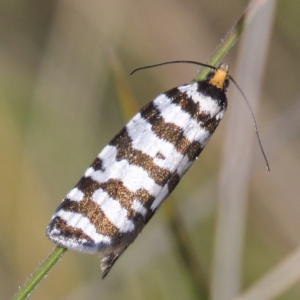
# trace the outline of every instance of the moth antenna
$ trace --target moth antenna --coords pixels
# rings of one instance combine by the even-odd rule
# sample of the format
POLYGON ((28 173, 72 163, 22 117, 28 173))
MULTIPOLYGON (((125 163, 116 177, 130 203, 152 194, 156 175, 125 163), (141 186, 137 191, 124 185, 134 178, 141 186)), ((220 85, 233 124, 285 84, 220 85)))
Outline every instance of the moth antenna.
MULTIPOLYGON (((229 75, 228 76, 228 77, 235 85, 240 92, 245 101, 248 108, 253 121, 255 131, 259 146, 264 158, 267 168, 268 172, 270 169, 268 161, 262 145, 258 130, 257 123, 252 109, 249 102, 246 97, 242 90, 234 79, 229 75)), ((186 60, 175 60, 173 61, 169 61, 145 66, 134 69, 130 74, 131 75, 138 71, 145 69, 161 66, 169 64, 185 63, 198 65, 210 68, 216 70, 217 68, 213 66, 206 64, 194 61, 186 60)))
POLYGON ((244 99, 247 106, 248 106, 249 112, 252 118, 256 135, 260 149, 264 158, 267 168, 267 169, 270 173, 270 169, 269 165, 268 160, 264 151, 259 134, 256 120, 252 109, 249 102, 246 97, 242 90, 234 79, 229 75, 229 79, 233 82, 241 94, 244 99))
POLYGON ((140 70, 150 68, 161 66, 169 64, 185 63, 189 64, 193 64, 202 66, 210 68, 216 70, 217 68, 213 66, 206 64, 194 61, 186 60, 175 60, 173 61, 169 61, 156 64, 150 65, 145 66, 134 69, 130 74, 131 75, 140 70))

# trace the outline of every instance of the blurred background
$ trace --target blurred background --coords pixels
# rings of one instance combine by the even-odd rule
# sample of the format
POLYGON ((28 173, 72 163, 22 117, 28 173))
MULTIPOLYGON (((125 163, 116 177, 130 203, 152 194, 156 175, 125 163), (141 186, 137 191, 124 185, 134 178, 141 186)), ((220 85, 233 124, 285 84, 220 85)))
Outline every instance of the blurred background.
MULTIPOLYGON (((184 65, 167 66, 128 75, 133 69, 145 65, 176 59, 195 60, 206 63, 222 38, 243 13, 248 1, 235 0, 139 1, 130 0, 100 1, 44 1, 28 0, 24 1, 0 1, 0 190, 2 195, 0 213, 0 287, 2 299, 9 299, 55 246, 45 237, 45 229, 61 200, 76 183, 104 145, 116 134, 127 121, 122 112, 111 61, 112 53, 124 72, 125 77, 140 108, 159 94, 171 88, 191 81, 198 70, 198 66, 184 65)), ((181 182, 165 205, 176 207, 178 222, 172 227, 167 208, 162 207, 112 269, 107 278, 102 282, 98 257, 68 251, 33 293, 30 299, 200 299, 200 293, 214 295, 214 299, 227 299, 218 297, 218 274, 222 274, 217 258, 221 251, 228 262, 235 260, 236 270, 226 276, 232 282, 234 294, 251 286, 297 248, 300 243, 300 203, 299 199, 300 157, 300 99, 299 70, 300 60, 299 17, 300 1, 278 1, 277 5, 260 12, 245 32, 246 37, 231 49, 224 61, 231 66, 231 74, 246 94, 255 112, 263 145, 269 160, 271 172, 267 171, 255 138, 251 118, 244 102, 231 83, 228 93, 229 104, 227 114, 203 152, 181 182), (227 228, 235 239, 237 252, 224 253, 228 239, 222 232, 222 220, 237 207, 234 230, 227 228), (175 226, 184 236, 178 242, 175 226), (186 247, 190 253, 183 254, 180 247, 186 247), (236 197, 240 206, 230 201, 236 197), (247 66, 252 67, 254 74, 250 73, 247 66), (191 273, 191 266, 198 270, 191 273), (185 259, 193 262, 188 266, 185 259), (237 114, 241 120, 235 122, 237 114), (235 136, 234 129, 240 130, 235 136), (225 241, 222 247, 222 235, 225 241)), ((300 299, 300 277, 283 293, 275 299, 300 299)))

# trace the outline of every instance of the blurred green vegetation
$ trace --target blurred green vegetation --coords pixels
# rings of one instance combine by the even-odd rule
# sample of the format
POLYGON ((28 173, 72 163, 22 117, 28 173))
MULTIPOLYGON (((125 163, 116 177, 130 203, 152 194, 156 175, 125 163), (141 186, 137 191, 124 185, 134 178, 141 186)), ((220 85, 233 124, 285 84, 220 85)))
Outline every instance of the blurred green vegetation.
MULTIPOLYGON (((112 73, 108 52, 113 51, 126 74, 136 67, 173 59, 187 59, 207 62, 220 40, 241 15, 247 2, 235 0, 229 2, 220 0, 204 1, 127 1, 1 1, 0 6, 0 187, 2 194, 0 216, 0 282, 1 298, 8 299, 55 246, 45 237, 45 229, 60 201, 75 184, 100 150, 125 123, 112 73)), ((264 146, 271 165, 271 174, 267 174, 259 152, 254 150, 249 188, 245 241, 243 255, 242 289, 247 288, 278 263, 299 244, 300 213, 299 188, 300 169, 298 117, 300 48, 298 12, 300 8, 299 1, 278 1, 263 82, 260 108, 257 114, 264 146)), ((159 211, 116 264, 107 278, 102 282, 98 258, 68 251, 30 298, 37 299, 197 299, 187 270, 175 246, 165 214, 159 211)), ((209 284, 211 278, 215 229, 217 216, 218 180, 225 129, 226 117, 199 158, 174 192, 174 201, 187 234, 187 239, 209 284)), ((197 71, 193 66, 175 65, 141 72, 127 79, 140 107, 170 88, 189 82, 197 71)), ((300 284, 297 284, 277 299, 300 299, 300 284)), ((238 49, 238 44, 225 58, 234 70, 238 49)), ((243 113, 248 118, 246 109, 243 113)))

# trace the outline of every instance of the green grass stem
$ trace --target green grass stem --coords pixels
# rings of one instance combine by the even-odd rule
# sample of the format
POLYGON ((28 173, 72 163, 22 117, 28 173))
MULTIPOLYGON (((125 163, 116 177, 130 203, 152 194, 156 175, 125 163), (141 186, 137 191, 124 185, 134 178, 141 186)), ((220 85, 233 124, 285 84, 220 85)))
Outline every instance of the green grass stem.
POLYGON ((13 300, 20 300, 24 299, 29 296, 32 291, 36 288, 38 284, 45 276, 60 258, 64 253, 64 252, 68 249, 57 246, 38 268, 35 273, 34 272, 31 276, 24 285, 24 286, 20 288, 19 293, 18 291, 12 299, 13 300))
MULTIPOLYGON (((254 0, 249 3, 243 14, 236 23, 226 35, 224 39, 221 40, 221 42, 210 59, 208 63, 210 65, 217 67, 220 63, 229 50, 233 47, 236 42, 245 28, 252 20, 258 11, 267 0, 254 0)), ((207 74, 211 71, 210 69, 205 67, 195 77, 194 81, 200 81, 205 79, 207 74)))

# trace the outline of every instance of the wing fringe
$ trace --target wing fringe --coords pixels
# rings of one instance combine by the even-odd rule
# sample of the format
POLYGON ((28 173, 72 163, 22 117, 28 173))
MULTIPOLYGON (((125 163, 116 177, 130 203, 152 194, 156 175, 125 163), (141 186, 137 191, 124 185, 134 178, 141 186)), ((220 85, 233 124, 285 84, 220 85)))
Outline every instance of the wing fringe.
POLYGON ((103 256, 103 257, 101 260, 102 280, 103 279, 106 277, 110 270, 113 266, 117 260, 127 248, 127 246, 116 253, 113 252, 107 255, 103 256))

